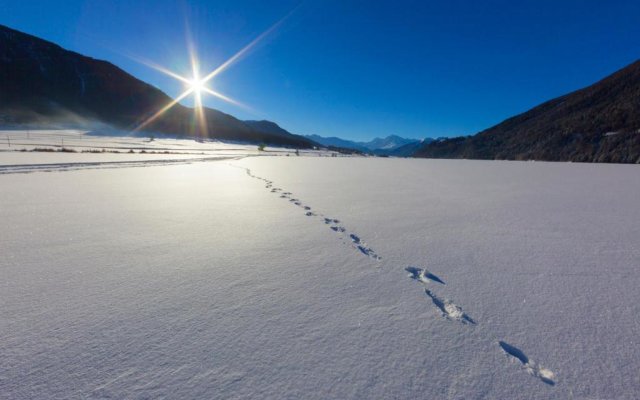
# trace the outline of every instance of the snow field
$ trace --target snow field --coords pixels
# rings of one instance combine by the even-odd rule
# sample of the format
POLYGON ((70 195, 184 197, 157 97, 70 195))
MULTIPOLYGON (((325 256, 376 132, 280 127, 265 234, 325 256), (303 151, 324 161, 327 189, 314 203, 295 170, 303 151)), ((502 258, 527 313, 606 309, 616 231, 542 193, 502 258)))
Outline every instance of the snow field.
POLYGON ((163 166, 0 175, 0 216, 6 227, 0 240, 3 302, 0 326, 0 398, 417 398, 635 398, 640 386, 638 377, 639 295, 638 197, 640 178, 634 166, 534 163, 298 157, 255 157, 163 166))

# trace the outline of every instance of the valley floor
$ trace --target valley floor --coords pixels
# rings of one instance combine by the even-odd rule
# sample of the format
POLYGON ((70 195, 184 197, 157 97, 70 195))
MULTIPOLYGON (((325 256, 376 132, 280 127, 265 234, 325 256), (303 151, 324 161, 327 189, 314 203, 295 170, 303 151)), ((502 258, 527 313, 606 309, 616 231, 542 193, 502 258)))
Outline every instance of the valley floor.
MULTIPOLYGON (((0 218, 3 222, 0 256, 0 399, 146 398, 401 399, 551 399, 584 398, 635 399, 640 391, 640 291, 640 207, 640 174, 634 165, 350 158, 302 157, 244 157, 239 153, 206 162, 177 163, 95 168, 58 168, 15 170, 15 165, 36 165, 38 160, 14 162, 12 153, 0 151, 0 218)), ((70 164, 58 157, 43 164, 70 164)))

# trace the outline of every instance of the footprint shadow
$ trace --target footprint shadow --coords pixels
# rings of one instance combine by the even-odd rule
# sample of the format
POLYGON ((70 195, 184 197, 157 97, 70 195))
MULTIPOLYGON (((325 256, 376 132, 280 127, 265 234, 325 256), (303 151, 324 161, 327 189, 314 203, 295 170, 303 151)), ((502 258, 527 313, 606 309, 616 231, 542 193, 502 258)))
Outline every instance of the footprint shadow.
POLYGON ((544 383, 553 386, 556 382, 552 379, 555 377, 553 372, 537 364, 526 355, 523 351, 516 347, 503 341, 498 341, 499 346, 507 355, 516 359, 520 362, 528 373, 538 378, 544 383))
POLYGON ((429 289, 425 289, 426 295, 431 299, 433 303, 440 311, 445 318, 458 321, 464 324, 476 325, 475 321, 465 313, 463 312, 462 308, 458 306, 452 302, 448 300, 440 298, 431 291, 429 289))
POLYGON ((431 281, 445 285, 445 282, 440 278, 434 274, 425 269, 410 266, 405 268, 405 271, 409 272, 409 277, 420 282, 427 283, 431 281))

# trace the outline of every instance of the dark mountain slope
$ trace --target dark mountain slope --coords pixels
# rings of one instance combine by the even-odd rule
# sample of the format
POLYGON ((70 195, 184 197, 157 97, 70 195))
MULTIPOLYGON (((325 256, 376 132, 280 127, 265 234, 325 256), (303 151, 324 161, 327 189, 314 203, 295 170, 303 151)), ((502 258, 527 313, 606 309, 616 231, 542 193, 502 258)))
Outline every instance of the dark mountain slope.
MULTIPOLYGON (((0 124, 30 124, 71 123, 83 121, 98 121, 123 129, 132 129, 173 100, 160 90, 137 79, 109 62, 97 60, 64 49, 54 44, 0 25, 0 124)), ((276 135, 250 126, 232 116, 206 107, 207 137, 222 139, 304 147, 310 147, 315 144, 306 138, 295 135, 276 135)), ((196 135, 193 110, 178 104, 144 129, 148 131, 185 135, 196 135)))
POLYGON ((591 86, 546 102, 524 113, 507 120, 474 136, 437 141, 422 147, 415 155, 419 157, 442 158, 503 159, 597 162, 640 163, 640 60, 630 65, 591 86))
POLYGON ((256 130, 267 133, 282 137, 287 137, 293 134, 278 125, 274 122, 266 120, 262 120, 258 121, 254 120, 245 120, 244 123, 250 127, 256 130))

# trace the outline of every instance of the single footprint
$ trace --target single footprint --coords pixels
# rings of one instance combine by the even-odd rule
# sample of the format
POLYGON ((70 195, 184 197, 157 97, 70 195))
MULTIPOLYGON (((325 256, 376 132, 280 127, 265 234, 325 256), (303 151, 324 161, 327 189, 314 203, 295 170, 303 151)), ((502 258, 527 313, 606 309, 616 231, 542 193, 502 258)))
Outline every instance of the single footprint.
POLYGON ((381 257, 377 255, 374 250, 370 248, 363 245, 358 245, 356 246, 359 251, 365 255, 370 257, 378 261, 382 259, 381 257))
POLYGON ((518 348, 503 341, 498 341, 498 343, 504 353, 508 356, 515 358, 521 363, 525 371, 541 380, 543 382, 549 385, 555 385, 555 374, 550 370, 539 365, 534 361, 528 358, 523 351, 518 348))
POLYGON ((428 297, 430 297, 435 306, 439 309, 441 313, 445 318, 458 321, 464 324, 468 324, 467 323, 475 325, 476 323, 473 319, 463 312, 462 308, 458 306, 449 300, 440 298, 431 291, 429 289, 425 289, 425 292, 428 297))
POLYGON ((342 233, 346 231, 347 230, 343 227, 339 226, 332 226, 329 228, 333 230, 333 231, 342 233))
POLYGON ((409 272, 409 277, 413 279, 423 283, 436 282, 444 285, 446 283, 438 277, 427 270, 415 267, 410 266, 405 268, 405 271, 409 272))
POLYGON ((307 216, 314 216, 317 214, 312 213, 314 212, 308 211, 304 214, 307 216))

